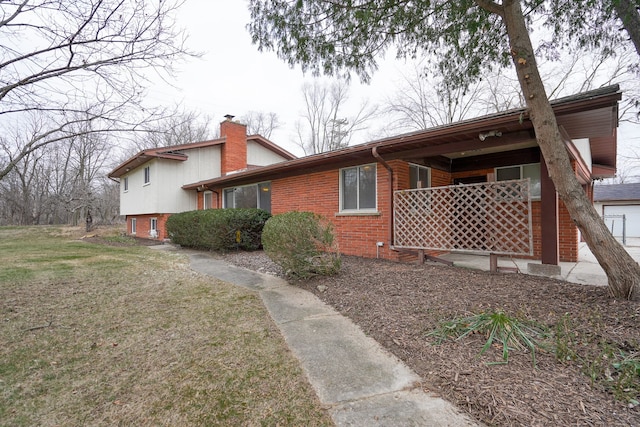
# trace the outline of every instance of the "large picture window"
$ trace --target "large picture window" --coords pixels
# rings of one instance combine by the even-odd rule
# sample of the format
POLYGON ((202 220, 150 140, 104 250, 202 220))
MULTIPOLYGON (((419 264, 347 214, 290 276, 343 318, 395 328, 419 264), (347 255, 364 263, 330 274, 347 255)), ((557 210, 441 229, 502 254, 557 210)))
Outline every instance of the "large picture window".
POLYGON ((340 173, 340 182, 341 194, 340 207, 341 211, 374 211, 376 208, 376 164, 369 164, 367 165, 342 169, 340 173))
POLYGON ((507 167, 496 168, 496 181, 502 181, 523 179, 530 178, 530 191, 532 199, 539 199, 541 195, 540 168, 539 162, 534 164, 529 164, 507 167))
POLYGON ((238 187, 230 188, 224 190, 224 208, 259 208, 271 213, 271 187, 270 183, 259 183, 261 184, 256 184, 238 187))

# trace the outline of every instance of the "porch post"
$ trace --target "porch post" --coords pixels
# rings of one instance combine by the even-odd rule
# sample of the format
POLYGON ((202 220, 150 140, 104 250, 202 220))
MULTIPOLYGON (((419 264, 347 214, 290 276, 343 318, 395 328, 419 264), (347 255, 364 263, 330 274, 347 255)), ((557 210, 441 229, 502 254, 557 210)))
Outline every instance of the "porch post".
POLYGON ((550 177, 545 160, 541 154, 540 170, 541 192, 541 256, 542 264, 558 265, 559 259, 559 225, 558 202, 558 196, 554 184, 550 177))

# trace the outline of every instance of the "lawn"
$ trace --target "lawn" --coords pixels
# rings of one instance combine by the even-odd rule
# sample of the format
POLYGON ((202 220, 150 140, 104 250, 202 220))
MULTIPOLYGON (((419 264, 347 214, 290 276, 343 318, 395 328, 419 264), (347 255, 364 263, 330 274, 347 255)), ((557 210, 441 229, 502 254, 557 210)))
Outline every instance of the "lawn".
POLYGON ((82 241, 80 229, 46 227, 0 228, 0 343, 0 418, 2 425, 311 425, 332 425, 330 417, 320 405, 305 377, 256 294, 192 272, 184 255, 153 250, 139 246, 106 246, 82 241))

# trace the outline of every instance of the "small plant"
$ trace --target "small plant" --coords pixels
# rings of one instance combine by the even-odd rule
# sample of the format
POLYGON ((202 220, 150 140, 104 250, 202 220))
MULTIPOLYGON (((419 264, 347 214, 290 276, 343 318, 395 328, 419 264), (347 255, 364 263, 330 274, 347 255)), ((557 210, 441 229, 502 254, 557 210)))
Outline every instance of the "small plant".
POLYGON ((575 361, 579 359, 576 350, 577 333, 574 331, 569 313, 565 313, 559 322, 555 325, 555 332, 554 336, 555 340, 555 354, 557 359, 562 362, 571 361, 575 361))
POLYGON ((545 328, 537 323, 512 317, 500 310, 485 312, 466 317, 458 318, 441 323, 439 327, 427 335, 437 337, 441 342, 446 339, 452 337, 459 340, 473 334, 479 333, 485 335, 487 339, 479 354, 480 356, 487 351, 495 341, 502 344, 502 354, 504 362, 508 363, 509 350, 513 349, 520 350, 527 350, 531 351, 534 367, 536 362, 535 355, 536 348, 540 346, 538 339, 546 334, 545 328))
POLYGON ((625 400, 636 406, 640 405, 640 353, 626 353, 621 350, 617 356, 617 360, 612 363, 614 370, 614 381, 615 383, 613 387, 616 398, 620 400, 625 400))
POLYGON ((287 276, 297 278, 306 278, 316 275, 329 275, 337 273, 342 265, 333 234, 332 225, 321 217, 309 212, 289 212, 274 216, 267 221, 264 227, 262 235, 262 241, 265 253, 277 264, 281 266, 287 276))

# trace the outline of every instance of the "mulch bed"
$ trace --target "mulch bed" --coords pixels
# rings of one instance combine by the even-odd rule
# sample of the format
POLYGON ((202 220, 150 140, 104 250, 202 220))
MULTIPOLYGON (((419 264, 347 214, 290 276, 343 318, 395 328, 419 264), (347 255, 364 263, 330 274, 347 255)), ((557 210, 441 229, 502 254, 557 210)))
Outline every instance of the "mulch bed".
MULTIPOLYGON (((365 332, 402 360, 423 378, 423 389, 445 398, 485 424, 500 426, 584 425, 589 426, 640 426, 640 407, 615 399, 612 392, 606 389, 607 380, 592 381, 590 374, 594 375, 612 353, 622 351, 640 358, 640 303, 610 299, 604 287, 579 285, 522 274, 494 274, 475 270, 430 264, 418 265, 344 256, 341 273, 332 277, 320 277, 292 283, 312 292, 360 326, 365 332), (438 345, 436 337, 428 336, 442 321, 495 309, 548 326, 552 332, 559 323, 568 324, 570 335, 560 341, 567 346, 567 360, 558 361, 554 350, 537 352, 535 368, 530 353, 510 351, 508 363, 503 363, 501 346, 493 347, 479 356, 487 337, 476 334, 461 340, 450 339, 438 345)), ((219 255, 235 265, 278 274, 277 269, 262 252, 219 255)), ((616 372, 601 369, 610 377, 609 383, 616 381, 616 372)))

